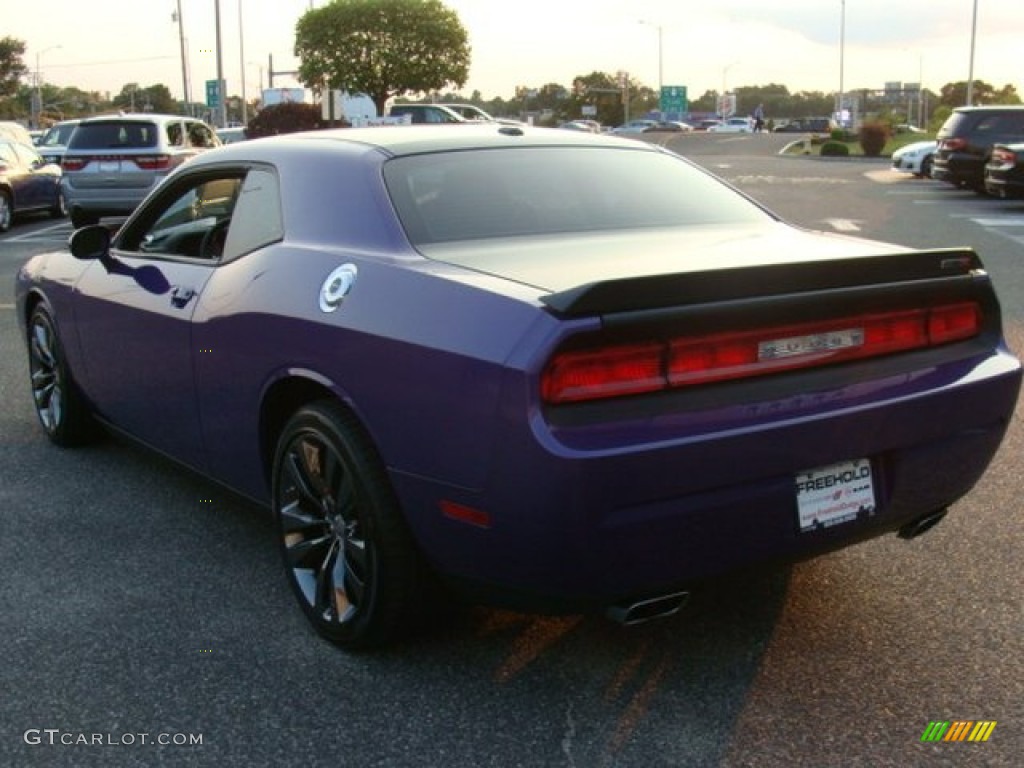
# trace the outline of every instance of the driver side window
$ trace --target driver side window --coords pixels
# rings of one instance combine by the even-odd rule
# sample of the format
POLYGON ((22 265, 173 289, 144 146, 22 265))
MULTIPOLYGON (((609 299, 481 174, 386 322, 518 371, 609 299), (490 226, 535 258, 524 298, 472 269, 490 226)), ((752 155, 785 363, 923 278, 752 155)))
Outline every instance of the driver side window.
POLYGON ((218 261, 222 256, 233 212, 244 177, 236 174, 229 177, 215 178, 204 176, 169 199, 155 214, 150 224, 145 226, 134 247, 126 243, 127 249, 146 253, 218 261))

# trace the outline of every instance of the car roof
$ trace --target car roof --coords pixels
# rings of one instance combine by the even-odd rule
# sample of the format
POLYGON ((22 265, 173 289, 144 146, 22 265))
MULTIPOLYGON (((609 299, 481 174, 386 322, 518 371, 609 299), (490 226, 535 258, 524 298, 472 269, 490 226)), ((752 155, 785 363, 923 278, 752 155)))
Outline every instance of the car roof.
POLYGON ((157 113, 124 113, 122 114, 115 113, 109 114, 92 116, 82 119, 81 124, 97 123, 115 121, 142 122, 162 122, 172 120, 185 120, 193 122, 203 122, 198 119, 183 115, 177 115, 157 113))
POLYGON ((190 162, 190 166, 229 159, 229 155, 270 157, 281 152, 313 148, 315 142, 330 142, 379 150, 391 156, 402 156, 434 152, 535 146, 605 146, 647 151, 662 151, 656 146, 603 135, 527 126, 470 123, 461 125, 384 126, 361 128, 344 128, 287 134, 234 144, 204 153, 190 162))

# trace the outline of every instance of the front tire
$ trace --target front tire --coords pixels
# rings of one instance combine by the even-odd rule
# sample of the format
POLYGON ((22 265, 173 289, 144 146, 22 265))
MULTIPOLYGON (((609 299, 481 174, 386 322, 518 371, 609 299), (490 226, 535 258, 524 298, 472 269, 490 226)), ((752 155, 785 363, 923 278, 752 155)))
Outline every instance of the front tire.
POLYGON ((303 407, 287 422, 277 443, 273 469, 273 505, 288 580, 308 620, 323 637, 350 651, 380 646, 395 638, 414 616, 419 601, 423 567, 381 462, 364 430, 353 415, 334 402, 324 400, 303 407))
POLYGON ((31 387, 37 416, 49 439, 57 445, 69 447, 89 442, 97 436, 98 429, 86 404, 78 391, 66 362, 53 320, 45 306, 39 305, 32 312, 28 326, 29 363, 31 387))
POLYGON ((920 176, 923 178, 930 178, 931 174, 933 161, 931 154, 922 160, 920 171, 920 176))
POLYGON ((0 190, 0 232, 6 232, 11 228, 13 221, 13 205, 11 195, 6 191, 0 190))

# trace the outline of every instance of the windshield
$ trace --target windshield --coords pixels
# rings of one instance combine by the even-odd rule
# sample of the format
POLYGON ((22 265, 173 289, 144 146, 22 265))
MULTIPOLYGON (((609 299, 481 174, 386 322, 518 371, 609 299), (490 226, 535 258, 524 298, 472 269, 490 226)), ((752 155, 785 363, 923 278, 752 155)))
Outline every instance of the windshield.
POLYGON ((385 165, 385 181, 408 237, 415 245, 487 238, 745 223, 766 220, 770 215, 730 187, 675 155, 645 150, 598 146, 592 147, 540 147, 446 152, 396 158, 385 165))

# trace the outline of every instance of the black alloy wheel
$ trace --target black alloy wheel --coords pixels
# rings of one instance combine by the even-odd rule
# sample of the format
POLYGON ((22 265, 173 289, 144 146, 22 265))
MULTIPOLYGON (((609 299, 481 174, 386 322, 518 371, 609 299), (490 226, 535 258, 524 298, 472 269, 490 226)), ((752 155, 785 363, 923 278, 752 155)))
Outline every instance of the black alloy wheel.
POLYGON ((278 442, 273 471, 273 503, 287 575, 298 601, 315 630, 332 642, 351 651, 379 646, 395 638, 414 616, 423 579, 423 565, 399 509, 382 464, 360 424, 350 413, 333 401, 320 401, 302 408, 287 423, 278 442))
POLYGON ((34 309, 30 317, 28 329, 29 366, 32 393, 36 412, 40 422, 51 441, 62 446, 71 446, 88 442, 97 435, 97 428, 89 410, 76 387, 66 363, 53 321, 48 310, 41 304, 34 309))

